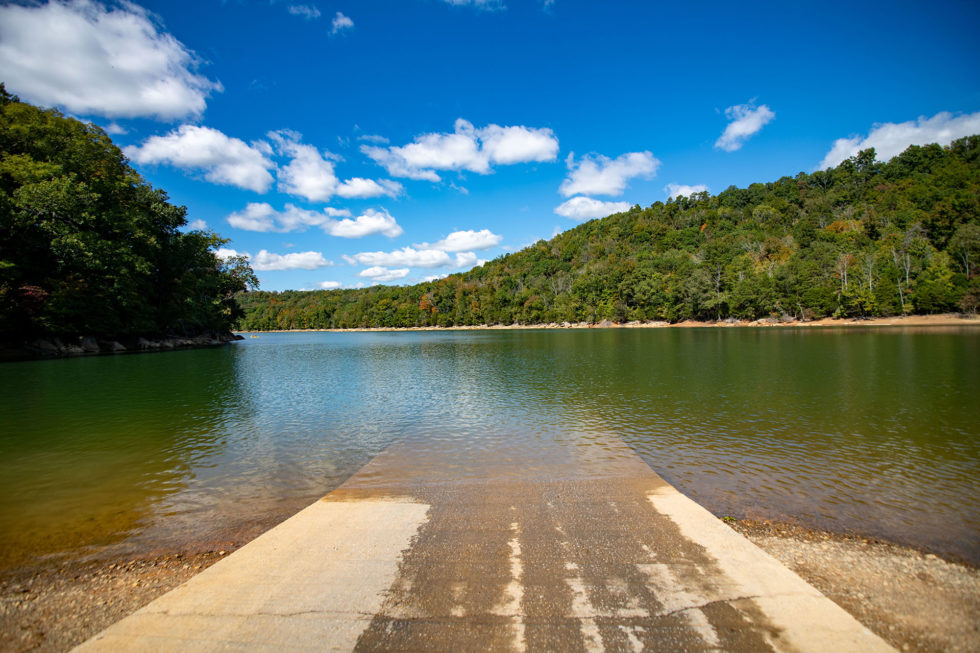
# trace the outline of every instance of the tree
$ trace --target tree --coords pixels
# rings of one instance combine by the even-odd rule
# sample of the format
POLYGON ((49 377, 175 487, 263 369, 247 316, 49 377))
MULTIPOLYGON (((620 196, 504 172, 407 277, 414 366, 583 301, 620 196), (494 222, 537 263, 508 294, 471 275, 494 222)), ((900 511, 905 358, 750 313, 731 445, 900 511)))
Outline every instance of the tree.
POLYGON ((240 313, 234 295, 258 284, 245 259, 220 262, 212 251, 224 241, 214 234, 181 230, 186 224, 186 209, 169 203, 166 193, 147 184, 100 128, 19 101, 0 85, 0 327, 5 340, 21 340, 42 335, 68 337, 87 335, 116 338, 179 332, 185 334, 228 330, 240 313))
POLYGON ((962 265, 967 278, 972 277, 975 264, 980 260, 980 225, 973 223, 967 223, 959 226, 949 242, 949 250, 962 265))

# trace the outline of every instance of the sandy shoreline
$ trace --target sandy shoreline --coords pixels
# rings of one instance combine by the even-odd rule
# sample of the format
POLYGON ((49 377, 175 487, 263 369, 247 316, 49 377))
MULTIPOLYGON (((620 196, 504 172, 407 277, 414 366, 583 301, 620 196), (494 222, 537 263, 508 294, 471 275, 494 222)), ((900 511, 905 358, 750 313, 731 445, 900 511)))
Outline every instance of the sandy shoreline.
POLYGON ((595 323, 556 323, 500 325, 397 327, 373 327, 330 329, 292 329, 249 331, 235 331, 236 334, 262 333, 323 332, 376 332, 510 330, 570 329, 635 328, 812 328, 839 327, 928 327, 971 326, 980 327, 980 316, 949 313, 932 315, 914 315, 872 318, 825 318, 809 321, 767 319, 752 321, 729 320, 717 322, 707 322, 687 321, 676 323, 657 321, 616 323, 607 321, 595 323))
MULTIPOLYGON (((727 523, 801 576, 901 651, 980 651, 980 629, 974 617, 980 613, 980 569, 911 548, 860 536, 836 534, 780 522, 726 519, 727 523)), ((179 552, 118 560, 81 561, 0 574, 0 651, 66 651, 180 584, 247 542, 232 543, 220 550, 192 554, 179 552)))

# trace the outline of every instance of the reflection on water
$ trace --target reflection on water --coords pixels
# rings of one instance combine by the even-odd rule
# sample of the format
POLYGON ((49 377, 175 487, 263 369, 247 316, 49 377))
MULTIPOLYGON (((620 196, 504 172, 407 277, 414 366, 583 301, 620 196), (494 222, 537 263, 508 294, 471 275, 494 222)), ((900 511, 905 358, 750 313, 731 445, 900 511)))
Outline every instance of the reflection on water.
POLYGON ((624 441, 666 479, 716 513, 799 519, 812 526, 855 530, 980 560, 980 516, 974 500, 980 489, 980 437, 976 407, 980 381, 980 331, 970 330, 851 330, 708 329, 265 334, 222 349, 7 364, 0 369, 0 567, 26 563, 37 555, 101 553, 202 545, 256 525, 267 526, 329 491, 393 443, 411 448, 420 464, 438 460, 442 482, 452 484, 496 474, 544 475, 559 461, 586 461, 587 474, 615 473, 624 441))

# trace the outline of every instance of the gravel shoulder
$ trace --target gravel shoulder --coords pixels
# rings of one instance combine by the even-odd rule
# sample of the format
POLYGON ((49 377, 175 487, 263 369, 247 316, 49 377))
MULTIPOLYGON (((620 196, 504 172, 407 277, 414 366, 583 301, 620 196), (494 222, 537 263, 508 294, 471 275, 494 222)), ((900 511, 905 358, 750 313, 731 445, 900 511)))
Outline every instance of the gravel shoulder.
POLYGON ((7 572, 0 577, 0 651, 66 651, 88 639, 107 627, 183 583, 230 552, 230 549, 189 555, 179 553, 121 561, 105 561, 73 562, 65 565, 7 572))
MULTIPOLYGON (((817 531, 791 524, 766 521, 725 519, 728 524, 801 576, 900 651, 980 651, 980 569, 899 545, 868 538, 817 531)), ((0 651, 66 651, 192 577, 238 547, 241 542, 221 550, 192 554, 177 553, 120 561, 90 561, 0 574, 0 651)))
POLYGON ((877 634, 901 651, 939 652, 980 651, 980 570, 973 566, 943 559, 933 554, 875 539, 816 531, 791 524, 763 521, 725 519, 728 524, 799 575, 877 634))

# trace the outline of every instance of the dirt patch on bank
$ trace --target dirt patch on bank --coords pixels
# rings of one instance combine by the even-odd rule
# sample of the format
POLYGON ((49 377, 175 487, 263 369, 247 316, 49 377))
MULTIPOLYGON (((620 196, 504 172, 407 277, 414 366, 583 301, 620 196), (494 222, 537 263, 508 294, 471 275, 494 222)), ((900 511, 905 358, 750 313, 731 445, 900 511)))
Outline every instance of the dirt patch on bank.
POLYGON ((165 593, 175 588, 229 553, 235 546, 224 550, 188 555, 178 553, 146 558, 117 561, 75 562, 61 566, 9 572, 0 578, 0 651, 66 651, 81 643, 165 593))
POLYGON ((932 554, 874 539, 815 531, 792 524, 749 520, 726 520, 729 525, 795 572, 881 637, 900 650, 928 652, 980 651, 980 570, 968 565, 946 560, 932 554))

